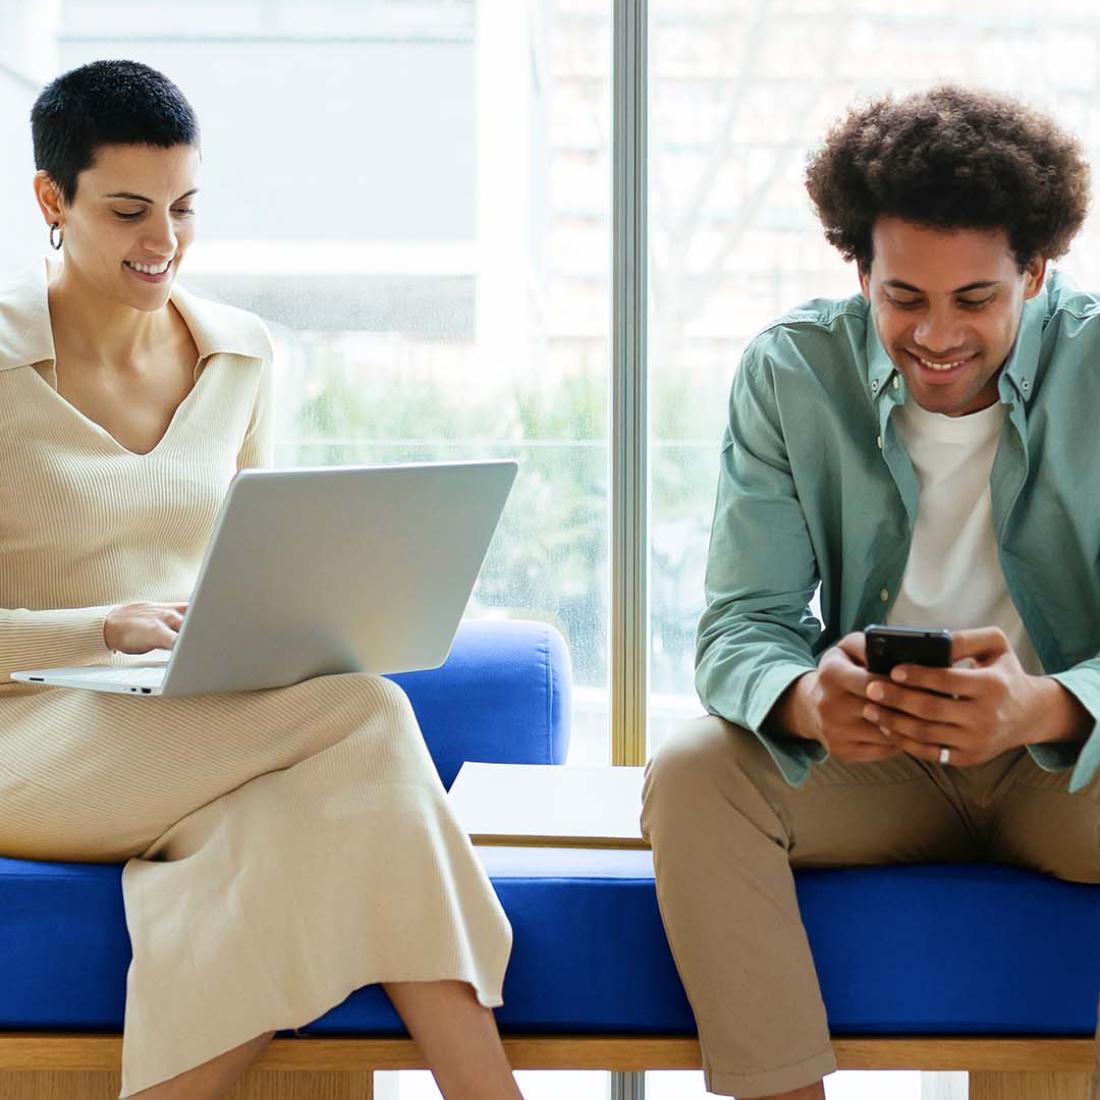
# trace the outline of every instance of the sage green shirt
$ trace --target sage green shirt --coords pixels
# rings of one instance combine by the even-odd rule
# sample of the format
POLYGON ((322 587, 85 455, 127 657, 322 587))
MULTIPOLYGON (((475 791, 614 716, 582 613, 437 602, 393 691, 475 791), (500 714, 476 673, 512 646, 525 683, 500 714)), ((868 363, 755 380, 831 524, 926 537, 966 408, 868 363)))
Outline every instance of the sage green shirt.
MULTIPOLYGON (((829 758, 824 744, 760 728, 784 690, 845 634, 885 620, 902 582, 917 514, 920 486, 891 414, 906 400, 906 383, 879 341, 865 297, 814 301, 787 314, 749 343, 732 386, 706 574, 706 609, 698 627, 696 685, 706 709, 756 733, 790 785, 802 786, 813 763, 829 758), (820 583, 820 622, 809 608, 820 583)), ((1001 564, 1008 589, 1044 669, 1100 718, 1100 297, 1076 290, 1052 272, 1040 294, 1025 304, 1015 344, 999 375, 998 391, 1008 413, 991 474, 992 513, 1001 564)), ((1100 735, 1095 724, 1086 742, 1027 745, 1033 760, 1045 771, 1071 770, 1069 792, 1085 788, 1100 765, 1100 735)))

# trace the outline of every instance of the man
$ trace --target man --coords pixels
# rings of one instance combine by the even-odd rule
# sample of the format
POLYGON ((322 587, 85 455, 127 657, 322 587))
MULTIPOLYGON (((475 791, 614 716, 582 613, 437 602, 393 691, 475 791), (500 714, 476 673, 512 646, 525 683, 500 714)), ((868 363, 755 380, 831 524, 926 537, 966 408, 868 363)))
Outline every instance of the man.
POLYGON ((1047 264, 1066 252, 1087 211, 1090 177, 1078 143, 1047 118, 1010 99, 951 86, 897 100, 887 97, 848 114, 809 161, 806 184, 830 242, 857 265, 861 293, 847 300, 815 300, 779 320, 750 342, 733 383, 706 577, 707 606, 698 633, 697 688, 709 714, 670 740, 647 767, 642 826, 653 846, 660 904, 672 951, 698 1022, 708 1091, 725 1095, 823 1100, 822 1077, 836 1069, 827 1021, 795 895, 792 866, 991 860, 1027 867, 1070 880, 1100 884, 1100 592, 1100 445, 1100 297, 1074 291, 1047 264), (864 626, 882 623, 952 630, 952 669, 900 666, 891 677, 871 675, 865 665, 864 626), (809 607, 818 590, 820 622, 809 607))

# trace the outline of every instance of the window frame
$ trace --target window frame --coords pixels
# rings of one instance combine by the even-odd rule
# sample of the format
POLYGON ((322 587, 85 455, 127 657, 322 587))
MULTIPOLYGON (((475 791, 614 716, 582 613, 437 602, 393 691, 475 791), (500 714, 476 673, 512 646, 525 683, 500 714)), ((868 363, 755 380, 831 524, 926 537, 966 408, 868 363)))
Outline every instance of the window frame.
POLYGON ((612 0, 612 166, 611 397, 610 460, 611 604, 609 615, 611 686, 611 764, 637 767, 646 760, 650 632, 649 613, 649 519, 650 515, 647 328, 648 256, 648 0, 612 0))

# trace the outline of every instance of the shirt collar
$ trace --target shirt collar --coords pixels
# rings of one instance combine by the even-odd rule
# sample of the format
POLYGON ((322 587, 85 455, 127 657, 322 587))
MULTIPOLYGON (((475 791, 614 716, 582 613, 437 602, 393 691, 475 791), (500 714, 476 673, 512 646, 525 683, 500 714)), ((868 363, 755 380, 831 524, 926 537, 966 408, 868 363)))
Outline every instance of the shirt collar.
POLYGON ((872 398, 876 399, 889 392, 891 388, 897 389, 905 383, 894 363, 882 344, 877 332, 872 311, 868 303, 867 322, 866 355, 869 386, 872 398), (892 386, 892 379, 897 375, 898 386, 892 386))
POLYGON ((1035 391, 1042 334, 1048 310, 1048 288, 1045 284, 1038 294, 1030 300, 1025 301, 1014 346, 1001 372, 999 388, 1002 401, 1009 403, 1011 399, 1010 385, 1027 402, 1035 391))
POLYGON ((44 263, 40 269, 23 273, 0 293, 0 371, 33 364, 46 360, 52 360, 55 356, 46 293, 46 267, 44 263))
MULTIPOLYGON (((1012 349, 1000 373, 998 385, 1002 403, 1013 403, 1013 389, 1026 401, 1032 396, 1035 387, 1043 325, 1048 307, 1048 291, 1045 285, 1039 294, 1024 303, 1016 339, 1012 349)), ((868 306, 866 347, 867 381, 872 399, 878 399, 888 392, 897 391, 895 403, 904 400, 905 384, 903 378, 879 339, 872 312, 868 306)))
MULTIPOLYGON (((0 371, 54 360, 55 354, 49 310, 47 288, 52 266, 49 261, 24 273, 0 293, 0 371)), ((242 310, 201 298, 175 284, 170 297, 189 329, 201 360, 221 352, 266 360, 270 354, 270 342, 263 325, 256 317, 242 310)))

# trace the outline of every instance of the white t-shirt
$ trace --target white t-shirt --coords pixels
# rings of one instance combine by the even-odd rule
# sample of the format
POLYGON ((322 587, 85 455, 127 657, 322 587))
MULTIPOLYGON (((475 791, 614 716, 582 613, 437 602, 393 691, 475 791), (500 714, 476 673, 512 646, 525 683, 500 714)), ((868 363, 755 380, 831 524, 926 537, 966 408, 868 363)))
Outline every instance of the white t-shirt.
POLYGON ((990 474, 1008 410, 999 402, 969 415, 953 417, 927 411, 910 399, 894 413, 896 426, 916 470, 920 486, 918 517, 900 591, 885 621, 892 625, 954 630, 983 626, 998 626, 1005 632, 1025 671, 1036 676, 1044 672, 1008 592, 998 556, 992 517, 990 474))

